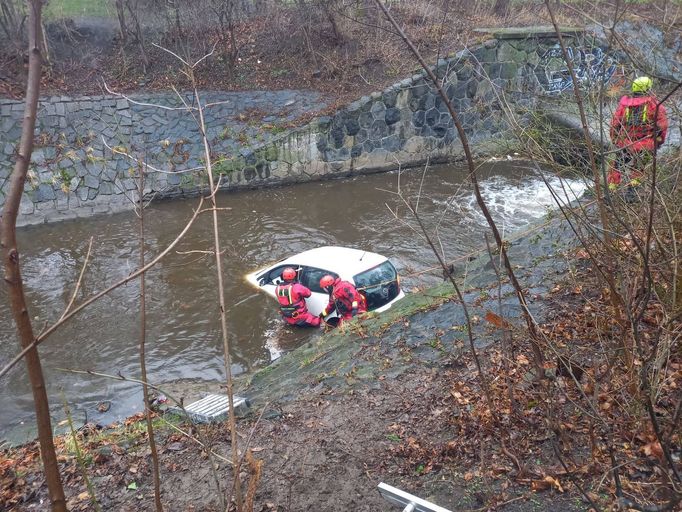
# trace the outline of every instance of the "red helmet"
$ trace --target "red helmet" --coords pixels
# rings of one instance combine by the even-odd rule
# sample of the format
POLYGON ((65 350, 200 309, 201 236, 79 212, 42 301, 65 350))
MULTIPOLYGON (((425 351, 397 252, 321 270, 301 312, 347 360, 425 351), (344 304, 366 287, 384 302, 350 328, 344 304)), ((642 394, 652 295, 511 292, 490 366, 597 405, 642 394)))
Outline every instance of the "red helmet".
POLYGON ((325 275, 321 278, 320 283, 320 287, 324 289, 334 284, 335 279, 333 276, 329 275, 325 275))
POLYGON ((290 281, 295 279, 296 277, 296 270, 290 267, 286 267, 283 271, 281 275, 284 280, 286 281, 290 281))

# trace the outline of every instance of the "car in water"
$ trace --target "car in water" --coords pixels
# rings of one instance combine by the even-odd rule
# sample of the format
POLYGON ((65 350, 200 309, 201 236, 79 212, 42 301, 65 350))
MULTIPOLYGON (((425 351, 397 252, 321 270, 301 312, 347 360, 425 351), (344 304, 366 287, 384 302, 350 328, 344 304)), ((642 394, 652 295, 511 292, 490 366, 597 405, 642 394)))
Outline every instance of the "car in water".
MULTIPOLYGON (((275 287, 283 281, 281 275, 284 268, 291 267, 298 271, 298 281, 312 291, 311 297, 306 299, 307 309, 314 315, 319 315, 327 304, 330 295, 320 287, 320 279, 328 274, 353 283, 358 291, 364 295, 367 301, 368 311, 382 312, 388 309, 405 295, 400 286, 398 274, 392 263, 385 257, 376 253, 351 248, 331 246, 325 246, 309 250, 295 255, 246 276, 248 282, 275 298, 275 287)), ((329 315, 329 320, 336 315, 329 315)))

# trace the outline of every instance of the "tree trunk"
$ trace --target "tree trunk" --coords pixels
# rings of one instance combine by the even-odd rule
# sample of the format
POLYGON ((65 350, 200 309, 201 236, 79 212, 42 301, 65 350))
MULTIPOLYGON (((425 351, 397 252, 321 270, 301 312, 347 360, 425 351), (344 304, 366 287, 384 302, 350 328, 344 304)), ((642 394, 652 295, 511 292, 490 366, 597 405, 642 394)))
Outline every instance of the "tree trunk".
POLYGON ((500 16, 506 16, 508 12, 509 4, 509 0, 496 0, 493 9, 494 14, 500 16))
POLYGON ((127 43, 127 39, 128 31, 126 23, 124 7, 123 0, 116 0, 116 8, 119 25, 120 36, 121 38, 121 43, 124 48, 127 43))
MULTIPOLYGON (((23 349, 32 343, 34 338, 30 317, 24 294, 19 261, 19 253, 16 240, 16 222, 25 181, 31 157, 39 93, 41 69, 41 16, 42 0, 29 0, 27 5, 29 12, 28 34, 29 44, 29 65, 22 133, 18 151, 15 152, 16 161, 12 175, 0 225, 0 248, 5 272, 4 279, 7 286, 13 316, 23 349)), ((63 512, 67 509, 54 446, 48 400, 38 350, 35 348, 26 353, 25 359, 33 394, 41 455, 51 504, 53 512, 63 512)))
MULTIPOLYGON (((145 272, 140 274, 140 320, 139 353, 141 377, 143 384, 143 399, 149 446, 152 461, 155 508, 156 512, 164 512, 161 500, 161 489, 158 452, 156 446, 154 430, 152 419, 152 414, 146 365, 146 293, 145 272)), ((139 225, 140 268, 145 268, 145 253, 144 194, 145 166, 139 165, 138 195, 139 225)))

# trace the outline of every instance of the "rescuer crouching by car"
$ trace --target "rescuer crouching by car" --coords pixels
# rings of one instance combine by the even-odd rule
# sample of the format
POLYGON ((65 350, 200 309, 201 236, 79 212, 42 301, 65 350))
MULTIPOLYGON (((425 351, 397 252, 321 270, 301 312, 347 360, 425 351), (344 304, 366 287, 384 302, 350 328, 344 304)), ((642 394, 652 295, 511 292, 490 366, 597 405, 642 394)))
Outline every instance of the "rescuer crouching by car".
POLYGON ((320 317, 323 318, 336 311, 341 321, 352 319, 356 314, 367 312, 367 305, 365 297, 359 293, 353 284, 330 275, 324 275, 320 281, 320 287, 329 293, 329 303, 323 310, 320 317))
POLYGON ((281 275, 283 282, 278 285, 275 290, 276 296, 280 306, 280 312, 283 318, 288 324, 302 327, 319 327, 321 323, 320 317, 313 315, 308 311, 305 299, 311 296, 311 290, 300 283, 296 282, 297 273, 294 268, 288 267, 283 270, 281 275))

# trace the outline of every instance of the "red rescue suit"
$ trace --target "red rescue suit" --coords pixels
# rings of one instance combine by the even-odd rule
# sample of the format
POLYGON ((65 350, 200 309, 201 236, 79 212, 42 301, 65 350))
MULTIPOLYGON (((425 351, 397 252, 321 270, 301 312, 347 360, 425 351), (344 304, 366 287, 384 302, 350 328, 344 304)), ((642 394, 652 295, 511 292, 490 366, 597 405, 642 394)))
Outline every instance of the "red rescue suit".
POLYGON ((299 283, 291 282, 284 282, 276 287, 275 291, 277 299, 280 305, 280 312, 287 323, 291 325, 304 326, 319 327, 321 321, 319 317, 313 315, 308 311, 305 299, 311 296, 311 291, 306 287, 299 283))
POLYGON ((622 96, 611 122, 610 135, 613 142, 621 151, 617 158, 615 167, 610 170, 607 179, 608 185, 618 186, 622 179, 622 172, 630 168, 632 172, 629 179, 635 181, 641 178, 644 165, 654 149, 663 144, 667 136, 668 124, 666 111, 663 105, 658 106, 658 112, 656 113, 658 102, 653 95, 622 96))
POLYGON ((367 306, 365 297, 357 291, 352 283, 336 278, 332 286, 329 302, 322 312, 322 316, 326 316, 336 310, 337 313, 342 320, 348 320, 358 313, 362 313, 367 311, 367 306))

